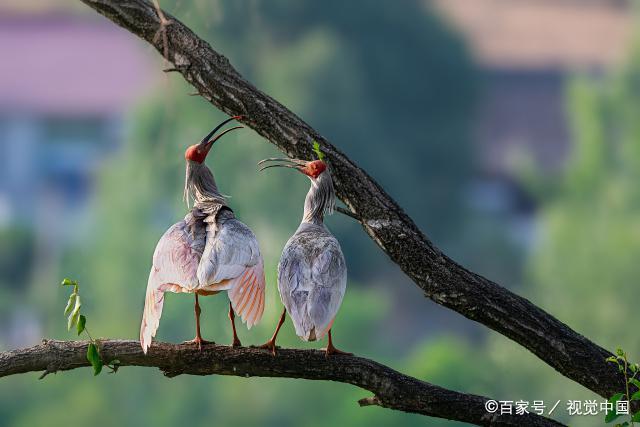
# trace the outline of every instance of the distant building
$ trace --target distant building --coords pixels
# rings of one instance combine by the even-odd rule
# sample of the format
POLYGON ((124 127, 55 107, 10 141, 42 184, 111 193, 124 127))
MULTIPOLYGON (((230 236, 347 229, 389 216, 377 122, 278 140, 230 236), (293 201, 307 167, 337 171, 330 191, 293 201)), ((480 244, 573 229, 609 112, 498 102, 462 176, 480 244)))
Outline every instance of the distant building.
MULTIPOLYGON (((94 178, 100 162, 118 147, 123 136, 124 114, 134 101, 151 87, 149 80, 156 72, 140 41, 98 16, 74 16, 67 13, 51 12, 36 15, 26 10, 21 14, 0 11, 0 50, 4 58, 0 62, 0 232, 17 229, 26 230, 23 239, 33 236, 33 242, 2 242, 7 246, 33 247, 28 256, 33 259, 16 258, 15 264, 0 272, 0 287, 22 293, 32 283, 46 293, 53 279, 61 276, 56 269, 65 246, 76 237, 86 219, 94 178)), ((33 306, 23 302, 20 306, 0 314, 0 348, 35 344, 41 337, 42 320, 33 306)))
POLYGON ((141 94, 150 88, 149 77, 152 73, 152 65, 140 42, 124 31, 99 17, 74 15, 53 12, 39 15, 0 12, 0 49, 4 58, 0 65, 0 226, 19 223, 28 227, 36 223, 49 228, 52 215, 41 215, 56 212, 56 218, 74 219, 85 205, 97 164, 117 146, 122 137, 123 114, 141 94))
POLYGON ((494 212, 507 212, 515 217, 516 233, 524 238, 526 243, 531 233, 527 232, 527 218, 532 218, 533 205, 526 195, 516 183, 519 161, 525 157, 544 173, 560 173, 571 148, 571 138, 566 111, 566 99, 565 94, 567 79, 575 72, 602 74, 622 63, 630 47, 633 23, 630 1, 621 0, 431 0, 446 19, 463 34, 477 63, 483 72, 484 82, 478 107, 473 138, 477 154, 478 176, 470 197, 479 208, 494 212))

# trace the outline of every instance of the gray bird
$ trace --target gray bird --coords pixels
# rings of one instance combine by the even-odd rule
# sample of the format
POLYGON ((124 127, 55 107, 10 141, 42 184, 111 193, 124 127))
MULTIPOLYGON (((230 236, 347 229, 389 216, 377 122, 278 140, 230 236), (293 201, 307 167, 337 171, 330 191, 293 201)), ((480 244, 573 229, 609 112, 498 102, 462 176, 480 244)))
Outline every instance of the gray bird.
POLYGON ((227 133, 240 127, 233 127, 212 138, 217 131, 227 123, 241 117, 233 117, 220 124, 197 144, 191 146, 185 151, 186 171, 184 195, 187 206, 192 198, 195 204, 184 219, 168 229, 158 243, 153 256, 153 263, 149 277, 140 334, 141 346, 146 353, 158 328, 163 306, 165 292, 190 293, 195 295, 196 336, 193 342, 200 348, 205 341, 201 338, 199 296, 213 295, 226 290, 229 298, 229 316, 233 332, 233 346, 241 346, 236 331, 234 319, 236 311, 249 328, 258 322, 263 315, 265 284, 263 261, 255 235, 247 226, 235 218, 233 211, 227 206, 225 198, 219 192, 212 173, 204 162, 214 142, 227 133))
POLYGON ((271 339, 261 347, 268 349, 275 355, 276 349, 276 338, 288 312, 293 322, 297 336, 306 341, 317 341, 328 334, 327 356, 334 354, 352 354, 340 351, 333 346, 331 330, 335 317, 342 302, 346 288, 347 272, 345 260, 339 243, 326 227, 323 222, 325 214, 332 214, 335 206, 335 194, 331 176, 326 164, 322 160, 308 161, 293 159, 269 158, 258 163, 277 162, 263 166, 260 171, 271 167, 284 167, 296 169, 309 177, 311 185, 305 199, 303 219, 297 230, 285 245, 278 267, 278 289, 284 308, 276 329, 271 339))

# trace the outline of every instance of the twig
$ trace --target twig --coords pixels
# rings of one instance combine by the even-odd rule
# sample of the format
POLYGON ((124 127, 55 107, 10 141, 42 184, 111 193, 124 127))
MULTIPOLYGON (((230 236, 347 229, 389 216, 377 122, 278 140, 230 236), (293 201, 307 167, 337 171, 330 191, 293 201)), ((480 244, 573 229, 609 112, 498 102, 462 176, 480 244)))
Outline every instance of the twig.
POLYGON ((349 210, 339 206, 338 206, 334 209, 338 212, 340 212, 340 213, 350 217, 358 221, 358 222, 362 222, 362 219, 357 215, 349 210))
POLYGON ((160 26, 155 34, 153 39, 153 43, 156 44, 159 38, 162 37, 163 43, 163 56, 166 62, 169 62, 169 50, 168 39, 166 29, 168 25, 172 24, 172 21, 167 19, 159 5, 158 0, 153 0, 154 6, 158 17, 160 22, 160 26))

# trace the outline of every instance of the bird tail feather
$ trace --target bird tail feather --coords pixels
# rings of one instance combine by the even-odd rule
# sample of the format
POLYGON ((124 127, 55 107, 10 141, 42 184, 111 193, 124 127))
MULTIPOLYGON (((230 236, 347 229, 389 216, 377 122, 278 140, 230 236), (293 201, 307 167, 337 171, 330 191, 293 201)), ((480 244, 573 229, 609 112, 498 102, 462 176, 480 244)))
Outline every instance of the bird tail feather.
POLYGON ((148 286, 145 299, 145 304, 140 332, 140 342, 144 353, 146 354, 157 331, 162 313, 164 298, 164 291, 156 288, 153 286, 148 286))
POLYGON ((265 281, 263 261, 261 258, 258 263, 252 267, 248 268, 239 276, 232 280, 232 285, 228 291, 228 295, 234 311, 239 315, 246 324, 249 329, 260 321, 264 311, 265 295, 265 281))

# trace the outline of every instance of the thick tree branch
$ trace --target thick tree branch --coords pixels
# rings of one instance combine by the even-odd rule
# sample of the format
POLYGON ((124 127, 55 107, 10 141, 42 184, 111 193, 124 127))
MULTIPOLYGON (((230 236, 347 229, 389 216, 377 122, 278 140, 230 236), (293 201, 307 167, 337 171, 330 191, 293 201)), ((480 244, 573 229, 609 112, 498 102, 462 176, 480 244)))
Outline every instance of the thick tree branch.
POLYGON ((81 0, 101 14, 153 45, 208 101, 229 115, 243 115, 245 123, 288 155, 300 158, 313 158, 312 141, 317 140, 330 162, 338 196, 360 220, 365 230, 389 257, 433 300, 491 328, 525 347, 562 374, 607 398, 624 387, 624 379, 612 365, 604 362, 610 353, 587 339, 530 302, 493 282, 460 266, 435 247, 398 205, 369 175, 307 124, 285 107, 247 82, 230 64, 228 60, 174 17, 164 12, 170 24, 161 26, 156 9, 147 0, 81 0), (165 37, 156 37, 160 30, 165 37))
MULTIPOLYGON (((139 342, 130 340, 102 340, 100 345, 103 361, 118 359, 121 366, 135 366, 158 367, 168 378, 183 374, 196 375, 227 375, 243 377, 275 377, 333 381, 350 384, 372 392, 375 396, 360 401, 361 406, 375 405, 392 409, 483 425, 506 426, 561 426, 553 420, 535 415, 511 415, 489 414, 485 409, 486 397, 451 391, 402 374, 388 367, 364 358, 348 356, 335 356, 326 358, 324 352, 315 350, 280 349, 275 357, 268 351, 250 347, 236 348, 208 344, 200 352, 195 345, 178 345, 154 342, 147 355, 143 354, 139 342)), ((45 340, 42 344, 29 348, 0 353, 0 377, 16 374, 42 371, 49 373, 89 366, 86 356, 88 341, 61 341, 45 340)))

